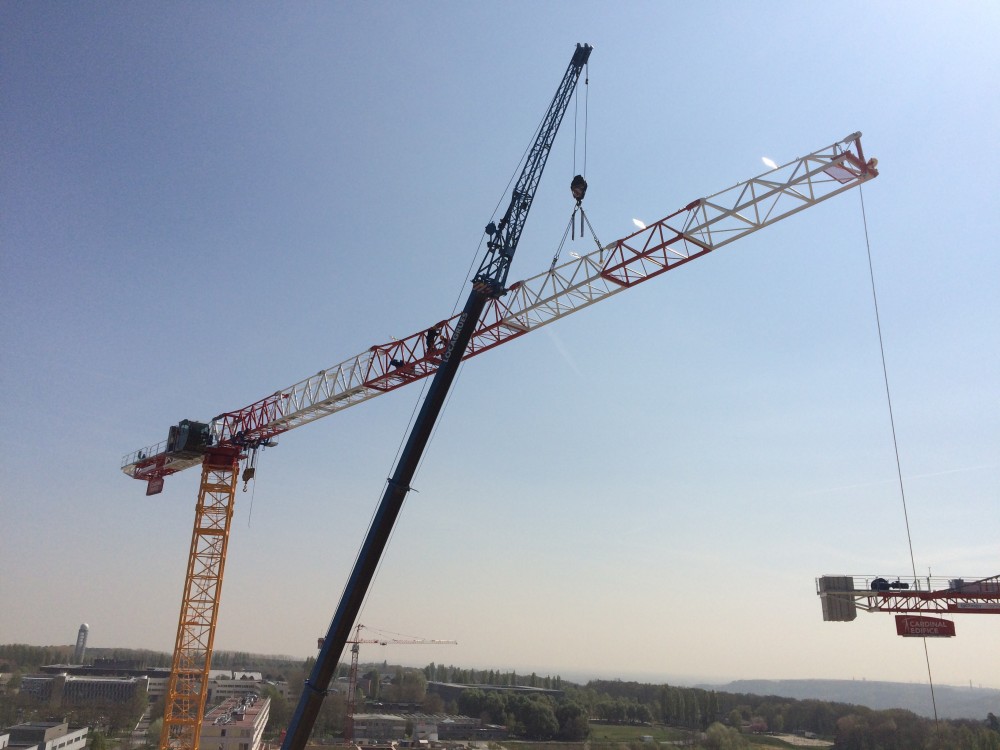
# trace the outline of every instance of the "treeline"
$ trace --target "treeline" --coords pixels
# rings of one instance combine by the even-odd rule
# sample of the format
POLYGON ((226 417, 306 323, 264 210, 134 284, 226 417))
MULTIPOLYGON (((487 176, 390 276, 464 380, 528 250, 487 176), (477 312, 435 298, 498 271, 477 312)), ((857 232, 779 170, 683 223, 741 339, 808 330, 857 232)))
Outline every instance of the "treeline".
MULTIPOLYGON (((45 646, 33 646, 22 644, 0 644, 0 672, 22 672, 37 671, 42 665, 67 664, 72 660, 75 647, 71 645, 45 646)), ((268 656, 236 651, 215 651, 212 656, 212 668, 263 672, 266 679, 280 679, 283 673, 301 668, 302 660, 285 656, 268 656)), ((84 661, 87 665, 103 659, 124 662, 136 662, 140 668, 169 668, 172 662, 171 654, 145 649, 113 648, 87 648, 84 661)))
POLYGON ((57 718, 75 726, 89 725, 93 730, 108 736, 115 736, 131 730, 147 707, 148 698, 145 689, 138 690, 125 701, 115 701, 104 699, 92 699, 63 703, 56 708, 50 705, 47 700, 41 700, 35 695, 19 692, 19 678, 7 685, 7 689, 0 692, 0 729, 28 721, 47 721, 57 718))
MULTIPOLYGON (((42 665, 69 664, 72 660, 75 649, 74 645, 33 646, 22 644, 0 644, 0 671, 9 672, 37 671, 42 665)), ((171 663, 170 654, 144 649, 108 648, 86 648, 84 662, 89 663, 102 659, 118 661, 134 661, 142 667, 169 667, 171 663)))
POLYGON ((74 646, 32 646, 24 644, 1 644, 0 649, 0 672, 23 672, 35 670, 43 664, 66 663, 73 656, 74 646))
POLYGON ((587 708, 570 697, 555 697, 543 694, 529 695, 471 688, 462 692, 457 702, 457 712, 464 715, 482 719, 485 723, 505 726, 512 736, 538 741, 556 740, 576 742, 585 740, 590 733, 589 718, 587 708))
POLYGON ((485 670, 467 669, 453 666, 437 665, 433 662, 423 668, 424 675, 428 681, 444 682, 468 685, 511 686, 519 686, 557 690, 562 688, 562 678, 558 676, 553 677, 548 675, 540 677, 534 672, 528 675, 520 675, 513 671, 502 672, 498 670, 485 670))
POLYGON ((617 723, 651 722, 704 731, 714 723, 758 733, 806 731, 834 739, 836 750, 946 750, 952 748, 967 750, 1000 750, 1000 720, 991 712, 983 721, 961 720, 933 721, 901 709, 878 711, 851 704, 723 692, 621 681, 592 681, 575 693, 575 698, 588 707, 592 716, 617 723))
MULTIPOLYGON (((732 742, 736 732, 811 732, 834 740, 836 750, 1000 750, 1000 721, 992 712, 982 721, 960 720, 932 721, 900 709, 878 711, 855 705, 815 700, 805 700, 615 680, 596 680, 580 686, 555 677, 509 671, 468 669, 431 663, 422 669, 380 666, 384 673, 394 674, 386 690, 380 690, 379 666, 370 672, 359 702, 389 700, 416 706, 429 713, 460 713, 507 727, 512 736, 527 739, 578 742, 589 738, 591 721, 625 725, 665 725, 704 734, 706 748, 732 742), (469 685, 458 700, 445 704, 440 697, 425 690, 427 681, 469 685), (487 686, 540 688, 561 691, 560 695, 490 691, 487 686)), ((267 680, 286 677, 290 685, 300 685, 316 661, 219 651, 213 657, 213 667, 262 672, 267 680)), ((16 691, 20 675, 46 664, 65 663, 72 657, 73 646, 37 646, 0 644, 0 671, 16 673, 15 681, 7 687, 16 691)), ((346 702, 342 693, 331 692, 321 709, 314 736, 337 736, 344 730, 346 702)), ((87 657, 137 661, 146 665, 170 665, 169 655, 151 651, 126 649, 88 649, 87 657)), ((15 693, 0 700, 0 725, 24 716, 29 706, 25 697, 15 693)), ((265 686, 265 694, 272 698, 271 716, 274 727, 284 727, 292 707, 275 689, 265 686)), ((126 722, 117 720, 117 710, 108 731, 122 730, 126 722)), ((134 714, 141 706, 126 706, 121 714, 134 714)), ((99 707, 89 706, 80 708, 82 714, 99 707)), ((346 673, 346 665, 340 665, 340 674, 346 673)), ((73 717, 86 722, 88 716, 73 717)))

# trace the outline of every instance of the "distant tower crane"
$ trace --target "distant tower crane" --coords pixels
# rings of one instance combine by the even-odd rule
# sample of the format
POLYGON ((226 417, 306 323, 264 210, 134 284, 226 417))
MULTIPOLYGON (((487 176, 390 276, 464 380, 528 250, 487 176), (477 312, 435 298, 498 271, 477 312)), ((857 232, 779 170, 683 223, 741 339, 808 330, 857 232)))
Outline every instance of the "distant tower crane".
MULTIPOLYGON (((161 749, 197 750, 240 463, 245 460, 244 480, 252 477, 257 449, 270 445, 282 433, 426 377, 435 376, 344 594, 358 600, 340 605, 287 736, 284 749, 303 747, 356 615, 370 578, 363 570, 377 559, 402 501, 434 421, 460 362, 614 295, 877 177, 876 159, 865 160, 858 133, 705 198, 700 198, 637 232, 507 287, 508 271, 553 140, 591 47, 579 44, 542 124, 503 218, 487 225, 487 253, 473 280, 473 290, 462 312, 390 343, 381 344, 240 409, 220 414, 208 423, 185 420, 170 428, 166 441, 126 454, 121 467, 128 476, 148 482, 146 495, 159 494, 166 476, 201 464, 202 473, 170 679, 166 694, 161 749)), ((573 195, 579 207, 585 186, 574 180, 573 195)))
MULTIPOLYGON (((456 640, 446 640, 411 638, 406 639, 396 638, 361 638, 361 631, 365 626, 357 623, 354 638, 345 642, 351 645, 351 662, 348 681, 348 686, 345 737, 349 743, 354 740, 354 717, 356 712, 359 653, 361 644, 394 645, 458 645, 456 640)), ((318 640, 318 648, 322 650, 325 639, 321 636, 318 640)))

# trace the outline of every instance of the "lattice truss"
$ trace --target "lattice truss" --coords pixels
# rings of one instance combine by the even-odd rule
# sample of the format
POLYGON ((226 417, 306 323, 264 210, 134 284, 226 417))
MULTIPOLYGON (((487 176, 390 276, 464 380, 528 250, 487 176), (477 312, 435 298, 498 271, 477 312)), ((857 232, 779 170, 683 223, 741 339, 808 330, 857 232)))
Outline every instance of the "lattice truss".
POLYGON ((237 484, 239 451, 233 448, 212 449, 204 460, 184 592, 164 713, 161 747, 182 750, 197 747, 207 689, 207 679, 213 647, 224 568, 237 484))
POLYGON ((930 590, 920 590, 921 579, 916 579, 909 590, 869 590, 854 599, 859 609, 876 612, 974 614, 1000 614, 1000 575, 971 580, 950 578, 947 584, 930 590))
POLYGON ((816 592, 821 598, 825 621, 850 621, 854 619, 856 611, 935 614, 1000 614, 1000 575, 976 578, 904 577, 896 576, 894 581, 886 577, 847 575, 816 578, 816 592))
MULTIPOLYGON (((700 198, 640 231, 553 267, 549 271, 510 285, 506 296, 490 301, 464 358, 469 358, 611 296, 877 177, 876 160, 865 161, 858 132, 842 140, 705 198, 700 198)), ((400 340, 376 346, 244 408, 218 416, 210 424, 217 444, 251 444, 324 417, 435 373, 458 318, 458 314, 400 340)), ((122 470, 136 478, 166 475, 198 463, 200 459, 170 460, 164 456, 162 444, 125 456, 122 470)))

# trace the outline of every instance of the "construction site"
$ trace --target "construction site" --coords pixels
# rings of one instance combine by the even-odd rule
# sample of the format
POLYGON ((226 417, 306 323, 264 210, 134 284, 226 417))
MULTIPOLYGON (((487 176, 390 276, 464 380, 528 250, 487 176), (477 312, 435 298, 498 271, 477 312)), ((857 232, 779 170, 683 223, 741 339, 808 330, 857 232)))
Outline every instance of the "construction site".
MULTIPOLYGON (((996 554, 995 389, 975 438, 948 443, 948 409, 986 388, 997 342, 992 309, 973 338, 983 346, 915 355, 913 326, 946 340, 923 311, 934 298, 906 299, 891 194, 906 180, 870 105, 787 129, 776 116, 766 142, 736 137, 738 116, 712 136, 734 132, 732 144, 669 134, 670 106, 651 130, 621 109, 622 70, 599 42, 553 43, 513 76, 501 59, 477 63, 489 95, 466 113, 440 109, 439 91, 400 91, 392 105, 369 89, 338 89, 336 144, 314 164, 305 151, 283 165, 281 182, 233 187, 232 200, 251 205, 309 203, 317 222, 308 242, 284 259, 276 245, 304 235, 259 223, 247 252, 207 229, 175 262, 186 271, 167 291, 186 323, 138 330, 134 345, 156 373, 156 386, 129 391, 130 421, 112 434, 135 442, 118 463, 132 506, 114 512, 147 532, 148 544, 92 578, 126 582, 139 619, 172 634, 172 661, 164 689, 160 750, 200 750, 203 744, 258 750, 268 718, 269 699, 240 692, 223 709, 208 699, 218 645, 270 642, 309 658, 310 670, 281 739, 282 750, 304 750, 338 675, 346 672, 344 742, 446 738, 430 714, 419 720, 359 708, 359 662, 366 646, 407 646, 421 658, 494 665, 523 646, 533 663, 601 671, 624 661, 633 675, 696 674, 692 651, 712 653, 714 673, 836 670, 867 680, 877 662, 901 678, 923 683, 936 721, 935 679, 993 687, 976 667, 1000 612, 1000 558, 996 554), (411 141, 402 127, 383 149, 351 149, 351 140, 399 110, 414 118, 411 141), (966 389, 923 388, 915 372, 937 359, 966 389), (291 189, 297 171, 329 207, 291 189), (162 592, 171 578, 180 594, 170 606, 162 592), (183 358, 177 337, 190 338, 191 357, 183 358), (442 645, 456 657, 424 656, 442 645)), ((987 272, 949 287, 948 298, 977 297, 987 272)), ((501 723, 478 723, 484 743, 509 738, 501 723)), ((132 294, 164 286, 152 267, 132 294)), ((82 625, 77 644, 81 664, 90 626, 82 625)), ((288 111, 286 127, 306 116, 307 106, 288 111)), ((197 237, 193 223, 175 239, 197 237)))

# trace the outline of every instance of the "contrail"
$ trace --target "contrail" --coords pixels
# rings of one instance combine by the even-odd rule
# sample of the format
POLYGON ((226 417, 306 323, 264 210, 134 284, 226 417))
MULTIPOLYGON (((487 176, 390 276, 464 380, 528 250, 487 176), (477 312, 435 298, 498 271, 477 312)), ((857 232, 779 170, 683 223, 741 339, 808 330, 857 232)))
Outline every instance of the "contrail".
POLYGON ((548 334, 556 349, 565 362, 577 377, 582 379, 584 376, 581 370, 570 353, 553 330, 551 326, 545 326, 544 329, 548 334))

